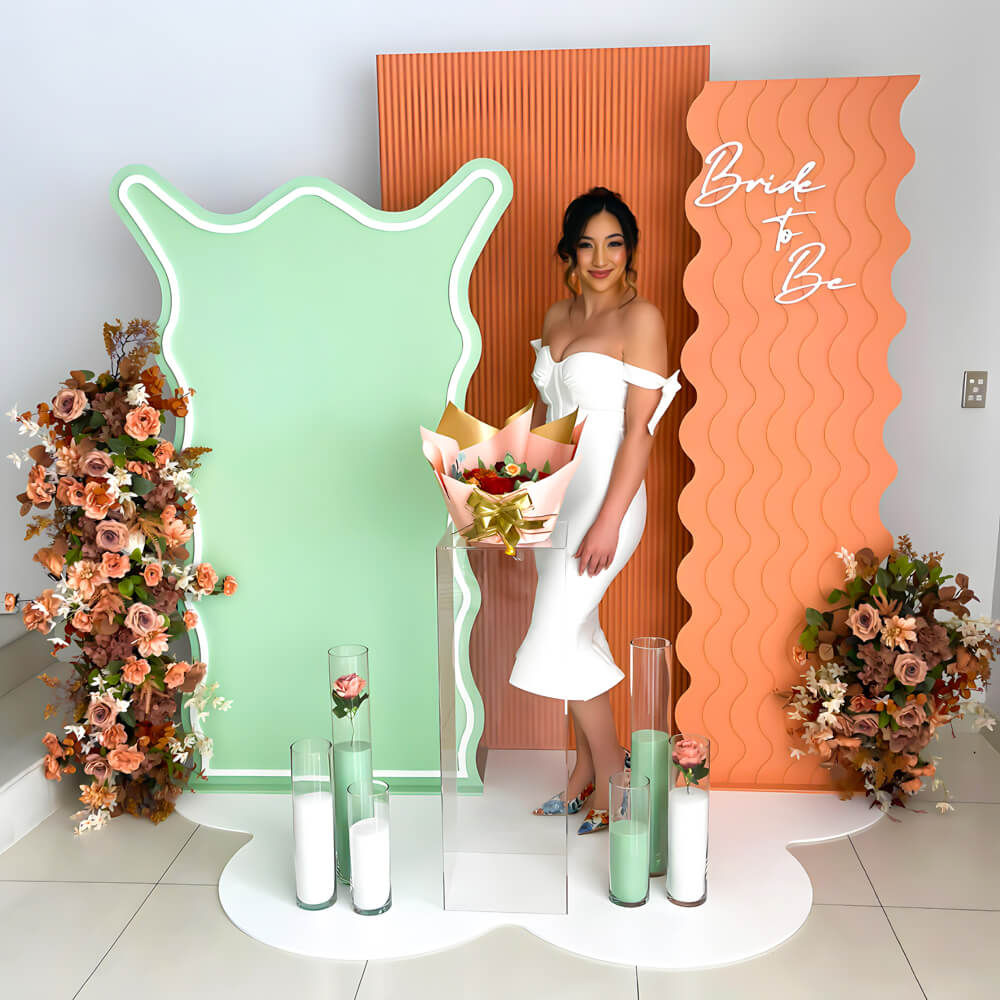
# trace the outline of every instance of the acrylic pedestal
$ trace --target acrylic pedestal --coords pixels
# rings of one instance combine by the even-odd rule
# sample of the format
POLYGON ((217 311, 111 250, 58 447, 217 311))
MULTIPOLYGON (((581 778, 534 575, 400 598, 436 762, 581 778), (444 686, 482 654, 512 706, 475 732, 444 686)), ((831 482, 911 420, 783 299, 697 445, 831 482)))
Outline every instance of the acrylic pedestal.
POLYGON ((556 607, 566 578, 566 528, 558 522, 550 538, 539 542, 522 541, 512 557, 499 545, 467 542, 459 533, 447 532, 436 547, 441 782, 443 899, 445 910, 549 914, 567 913, 567 816, 533 816, 532 810, 567 787, 568 716, 566 702, 512 689, 508 683, 515 654, 529 627, 539 569, 544 574, 549 597, 556 607))

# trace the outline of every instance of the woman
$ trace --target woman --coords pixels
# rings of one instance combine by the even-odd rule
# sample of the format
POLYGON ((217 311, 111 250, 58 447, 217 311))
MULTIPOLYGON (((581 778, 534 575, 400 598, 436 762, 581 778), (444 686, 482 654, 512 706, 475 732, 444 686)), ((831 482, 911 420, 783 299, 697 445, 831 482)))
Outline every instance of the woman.
POLYGON ((544 319, 541 340, 531 341, 537 355, 532 375, 539 393, 533 412, 533 427, 579 409, 578 420, 586 419, 578 448, 579 464, 564 498, 559 519, 567 524, 567 549, 536 552, 538 578, 532 622, 516 657, 511 684, 534 693, 568 700, 576 732, 576 763, 564 796, 556 795, 537 810, 536 814, 576 813, 592 795, 591 808, 578 833, 590 833, 607 828, 609 775, 621 769, 622 761, 610 704, 610 689, 622 679, 598 620, 598 605, 609 585, 634 552, 644 529, 646 510, 644 478, 656 424, 679 387, 677 372, 666 378, 668 360, 663 318, 657 307, 637 294, 633 263, 638 237, 637 220, 618 195, 598 186, 573 201, 566 210, 557 253, 566 264, 565 281, 572 295, 551 305, 544 319))

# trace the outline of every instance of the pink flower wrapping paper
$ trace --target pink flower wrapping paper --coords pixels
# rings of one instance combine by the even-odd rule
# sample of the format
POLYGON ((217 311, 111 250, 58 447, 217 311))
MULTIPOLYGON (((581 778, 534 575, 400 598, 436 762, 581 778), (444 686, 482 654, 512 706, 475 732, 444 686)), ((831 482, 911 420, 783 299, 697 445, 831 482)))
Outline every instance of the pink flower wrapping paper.
MULTIPOLYGON (((545 528, 525 532, 524 542, 538 543, 550 537, 566 491, 577 466, 577 449, 585 421, 575 424, 575 414, 531 431, 531 407, 512 416, 502 428, 496 429, 472 417, 449 403, 436 432, 420 427, 424 454, 436 475, 448 511, 457 531, 463 531, 473 525, 474 515, 467 501, 478 487, 448 474, 456 464, 461 468, 475 469, 481 461, 489 467, 511 454, 531 468, 542 469, 548 461, 551 472, 545 479, 523 483, 518 489, 505 494, 489 495, 493 500, 502 501, 523 489, 532 503, 521 512, 524 520, 545 519, 545 528), (441 430, 449 430, 458 437, 450 436, 441 430)), ((477 544, 504 545, 502 538, 492 537, 477 544)))

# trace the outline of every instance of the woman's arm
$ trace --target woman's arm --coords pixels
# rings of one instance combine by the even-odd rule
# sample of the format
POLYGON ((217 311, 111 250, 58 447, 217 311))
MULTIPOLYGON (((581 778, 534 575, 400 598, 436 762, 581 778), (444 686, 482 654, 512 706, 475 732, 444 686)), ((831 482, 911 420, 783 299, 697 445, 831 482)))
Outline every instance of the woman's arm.
MULTIPOLYGON (((575 554, 579 561, 579 573, 586 571, 592 576, 608 567, 615 556, 621 523, 645 476, 653 440, 647 427, 662 395, 660 390, 644 388, 630 384, 627 389, 624 437, 615 460, 607 492, 602 507, 575 554)), ((644 303, 642 311, 634 316, 631 328, 625 336, 624 362, 662 374, 666 374, 667 356, 665 329, 661 314, 655 306, 644 303)))

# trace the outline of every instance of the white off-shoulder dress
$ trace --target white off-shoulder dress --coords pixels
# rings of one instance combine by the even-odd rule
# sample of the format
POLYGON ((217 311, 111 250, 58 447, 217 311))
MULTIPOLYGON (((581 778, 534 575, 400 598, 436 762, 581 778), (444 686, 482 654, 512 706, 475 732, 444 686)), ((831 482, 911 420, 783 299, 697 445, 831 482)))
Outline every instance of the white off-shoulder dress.
POLYGON ((575 352, 556 363, 548 347, 535 340, 531 342, 537 354, 532 377, 547 408, 547 420, 558 419, 578 409, 578 421, 587 418, 578 449, 579 463, 566 493, 558 519, 567 526, 567 549, 535 551, 538 580, 531 623, 517 654, 509 683, 537 695, 570 700, 589 700, 616 685, 625 676, 616 665, 598 618, 598 606, 608 587, 632 555, 641 538, 646 520, 646 484, 641 484, 622 521, 616 553, 610 566, 596 575, 580 574, 575 552, 597 516, 605 498, 616 456, 624 436, 625 403, 628 383, 661 391, 661 398, 647 428, 651 434, 680 387, 679 370, 667 377, 597 352, 575 352))

